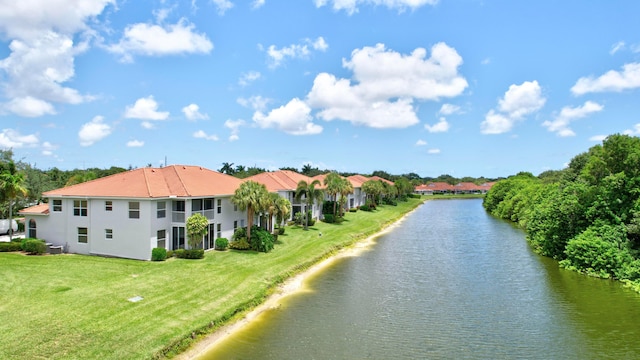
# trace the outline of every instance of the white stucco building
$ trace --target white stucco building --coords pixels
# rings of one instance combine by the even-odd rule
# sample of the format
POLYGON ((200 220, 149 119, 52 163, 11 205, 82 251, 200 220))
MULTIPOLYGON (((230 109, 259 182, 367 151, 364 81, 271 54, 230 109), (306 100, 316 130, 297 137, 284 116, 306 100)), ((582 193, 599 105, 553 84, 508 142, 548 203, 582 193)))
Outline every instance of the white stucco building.
POLYGON ((42 195, 49 200, 47 204, 38 205, 23 210, 28 237, 37 237, 55 245, 64 246, 66 252, 149 260, 152 248, 161 247, 171 250, 188 247, 185 222, 193 213, 202 213, 209 221, 209 231, 201 245, 204 249, 213 248, 215 239, 220 237, 231 238, 236 227, 245 227, 246 212, 238 210, 229 200, 243 180, 197 166, 172 165, 164 168, 142 168, 47 192, 42 195))

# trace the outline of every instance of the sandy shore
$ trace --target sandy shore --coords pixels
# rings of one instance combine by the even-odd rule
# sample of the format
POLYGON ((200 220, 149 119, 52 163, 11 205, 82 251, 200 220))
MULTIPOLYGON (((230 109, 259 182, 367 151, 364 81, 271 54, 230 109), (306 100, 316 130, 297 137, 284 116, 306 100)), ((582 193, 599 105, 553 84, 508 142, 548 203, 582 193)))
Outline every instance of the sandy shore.
POLYGON ((416 209, 413 209, 396 221, 375 234, 355 243, 351 246, 340 251, 334 255, 312 266, 303 272, 287 280, 279 286, 276 292, 272 295, 263 303, 245 315, 242 319, 224 326, 204 338, 185 352, 176 357, 179 359, 195 359, 205 353, 219 342, 223 340, 237 332, 262 313, 268 310, 280 307, 282 299, 302 291, 305 280, 311 276, 320 272, 325 269, 338 259, 346 257, 357 256, 368 249, 375 244, 375 239, 380 236, 390 231, 397 226, 410 214, 416 209))

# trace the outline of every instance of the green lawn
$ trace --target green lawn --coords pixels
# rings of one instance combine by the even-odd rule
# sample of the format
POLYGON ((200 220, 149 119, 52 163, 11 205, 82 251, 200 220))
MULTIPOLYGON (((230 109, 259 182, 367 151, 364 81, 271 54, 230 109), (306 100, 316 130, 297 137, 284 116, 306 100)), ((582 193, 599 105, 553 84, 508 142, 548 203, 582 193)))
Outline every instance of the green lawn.
POLYGON ((234 318, 263 301, 279 282, 305 269, 338 249, 374 233, 420 204, 423 200, 411 199, 396 206, 381 206, 374 212, 347 213, 346 220, 340 224, 316 223, 308 232, 296 227, 286 227, 286 235, 280 236, 274 250, 269 253, 208 251, 202 260, 171 259, 164 262, 150 262, 77 255, 28 256, 17 253, 0 253, 0 359, 136 359, 169 356, 181 351, 202 334, 212 332, 224 322, 234 318), (126 300, 139 295, 144 300, 134 303, 126 300))

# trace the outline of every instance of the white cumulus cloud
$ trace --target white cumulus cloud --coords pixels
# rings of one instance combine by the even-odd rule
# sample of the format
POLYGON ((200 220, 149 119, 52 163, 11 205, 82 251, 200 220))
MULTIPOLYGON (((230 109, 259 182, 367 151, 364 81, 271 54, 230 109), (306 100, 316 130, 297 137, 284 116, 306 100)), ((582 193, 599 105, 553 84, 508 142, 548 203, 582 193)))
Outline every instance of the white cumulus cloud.
POLYGON ((238 84, 242 86, 246 86, 250 84, 252 82, 260 78, 261 77, 261 73, 256 71, 249 71, 251 72, 243 73, 238 81, 238 84))
POLYGON ((265 5, 265 0, 254 0, 252 3, 251 8, 253 9, 257 9, 265 5))
POLYGON ((321 73, 316 76, 312 89, 307 96, 307 102, 310 106, 319 110, 317 116, 328 121, 337 119, 376 128, 403 128, 419 123, 413 104, 414 100, 429 100, 436 101, 443 97, 448 98, 460 95, 469 86, 464 77, 458 74, 458 69, 463 60, 454 49, 443 43, 437 43, 431 49, 431 56, 427 58, 427 49, 418 48, 408 55, 385 49, 384 44, 353 50, 351 60, 343 60, 343 67, 353 71, 353 83, 350 79, 338 78, 331 74, 321 73))
POLYGON ((88 123, 83 124, 81 128, 78 133, 80 144, 82 147, 90 146, 106 137, 111 134, 112 130, 110 125, 103 123, 104 118, 101 116, 96 116, 88 123))
POLYGON ((575 132, 568 126, 571 122, 577 119, 583 118, 593 113, 604 110, 604 106, 591 101, 586 101, 582 106, 572 107, 563 107, 558 115, 551 121, 545 121, 543 124, 550 132, 556 132, 558 136, 564 137, 571 136, 575 136, 575 132))
POLYGON ((157 56, 174 55, 188 53, 197 53, 204 54, 208 53, 213 49, 213 45, 206 35, 202 33, 200 34, 194 31, 195 25, 188 23, 185 19, 181 19, 178 23, 167 25, 156 25, 144 23, 139 23, 130 25, 125 29, 123 37, 118 43, 108 47, 108 50, 122 56, 121 60, 125 62, 132 62, 134 55, 157 56))
POLYGON ((441 150, 437 148, 432 148, 427 151, 428 154, 440 154, 441 152, 441 150))
POLYGON ((187 119, 191 121, 204 120, 208 119, 210 117, 206 114, 200 113, 199 110, 199 106, 196 104, 192 103, 182 108, 182 111, 187 119))
POLYGON ((330 4, 334 11, 338 11, 343 10, 350 15, 358 12, 358 7, 362 5, 381 6, 385 6, 390 9, 394 9, 400 12, 406 11, 408 9, 414 10, 425 5, 433 5, 437 4, 439 0, 314 0, 316 7, 321 7, 330 4))
POLYGON ((594 135, 589 138, 589 141, 600 142, 601 142, 606 139, 607 135, 594 135))
POLYGON ((169 116, 169 112, 162 112, 158 111, 158 103, 154 100, 153 96, 147 96, 149 97, 137 99, 133 106, 127 106, 125 112, 125 118, 130 118, 144 120, 142 126, 146 128, 152 128, 153 124, 149 121, 155 121, 166 120, 169 116))
POLYGON ((421 139, 419 139, 416 143, 415 145, 418 146, 426 146, 427 144, 427 142, 421 139))
POLYGON ((269 65, 271 68, 275 68, 279 66, 288 58, 294 59, 299 58, 307 58, 311 53, 311 49, 324 52, 329 47, 323 37, 318 37, 316 40, 306 39, 300 44, 293 44, 282 48, 278 48, 274 45, 270 45, 267 49, 267 55, 269 59, 269 65))
POLYGON ((623 65, 622 71, 611 70, 598 77, 581 77, 571 89, 571 90, 574 95, 582 95, 587 93, 606 92, 619 92, 640 87, 640 63, 631 63, 623 65))
POLYGON ((233 120, 229 119, 225 121, 224 126, 230 129, 231 130, 231 134, 229 138, 230 142, 234 141, 239 140, 239 129, 240 127, 245 125, 245 121, 241 119, 237 120, 233 120))
POLYGON ((128 141, 126 144, 127 147, 143 147, 144 145, 144 141, 136 140, 130 140, 132 141, 128 141))
POLYGON ((444 115, 450 115, 454 114, 461 113, 461 109, 460 106, 455 105, 446 103, 441 106, 441 107, 438 113, 444 115))
POLYGON ((625 47, 625 43, 624 41, 620 41, 614 44, 613 44, 610 50, 610 55, 614 55, 617 52, 624 49, 625 47))
POLYGON ((322 133, 323 127, 312 122, 313 118, 310 114, 311 108, 304 102, 298 98, 294 98, 287 104, 272 110, 266 115, 260 111, 256 111, 253 116, 254 121, 260 128, 274 128, 292 135, 310 135, 322 133))
POLYGON ((526 116, 538 111, 543 107, 546 102, 546 98, 542 94, 542 90, 537 81, 526 81, 519 85, 512 84, 506 92, 503 98, 499 99, 497 109, 492 109, 486 114, 485 119, 481 124, 481 132, 484 134, 499 134, 507 132, 511 130, 517 121, 521 120, 526 116))
POLYGON ((37 146, 39 142, 38 137, 36 134, 23 135, 16 130, 12 129, 3 129, 0 133, 0 148, 3 149, 19 148, 32 147, 37 146))
POLYGON ((446 132, 449 130, 450 126, 449 124, 444 117, 441 117, 437 123, 433 125, 425 124, 425 129, 431 133, 446 132))
POLYGON ((640 135, 640 123, 636 124, 635 124, 632 129, 628 129, 624 131, 623 130, 623 134, 628 135, 633 135, 637 136, 640 135))
POLYGON ((217 135, 212 134, 210 135, 206 133, 202 130, 197 130, 193 135, 194 138, 199 138, 212 141, 218 141, 219 139, 217 135))
POLYGON ((5 1, 0 5, 0 37, 9 42, 9 55, 0 61, 0 86, 3 90, 3 96, 9 100, 0 107, 20 116, 33 117, 55 113, 54 103, 76 104, 89 101, 94 97, 81 94, 75 89, 63 85, 75 76, 74 57, 86 50, 89 45, 87 40, 93 31, 90 26, 94 24, 95 17, 102 13, 106 6, 113 4, 114 0, 53 0, 47 1, 29 0, 5 1))
MULTIPOLYGON (((218 14, 221 16, 224 15, 227 10, 231 9, 234 5, 231 1, 227 0, 212 0, 213 4, 215 5, 218 10, 218 14)), ((256 0, 256 3, 259 3, 260 1, 265 2, 262 0, 256 0)))

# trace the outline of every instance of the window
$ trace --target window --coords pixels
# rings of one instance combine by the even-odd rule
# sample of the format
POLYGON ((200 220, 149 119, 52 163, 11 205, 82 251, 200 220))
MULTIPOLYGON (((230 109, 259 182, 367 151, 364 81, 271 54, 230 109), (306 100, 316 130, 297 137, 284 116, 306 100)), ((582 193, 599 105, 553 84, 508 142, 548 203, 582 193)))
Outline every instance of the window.
POLYGON ((221 232, 221 225, 219 222, 217 225, 217 232, 216 236, 217 238, 221 238, 222 237, 221 232))
POLYGON ((222 204, 221 199, 217 199, 217 213, 220 214, 221 214, 222 208, 222 204))
POLYGON ((172 202, 172 222, 177 222, 184 223, 185 221, 185 201, 183 200, 176 200, 172 202))
POLYGON ((62 200, 53 200, 53 211, 56 212, 61 212, 62 210, 62 200))
POLYGON ((129 202, 129 218, 134 219, 139 219, 140 217, 140 203, 138 202, 129 202))
POLYGON ((112 201, 105 201, 105 211, 111 211, 113 210, 113 206, 112 201))
POLYGON ((88 229, 85 227, 78 227, 78 243, 88 243, 88 229))
POLYGON ((31 238, 37 238, 36 233, 36 222, 34 219, 30 219, 28 223, 28 237, 31 238))
POLYGON ((157 247, 160 248, 166 248, 166 230, 158 230, 157 233, 157 247))
POLYGON ((185 227, 173 227, 172 246, 172 250, 176 250, 181 248, 184 249, 185 247, 185 227))
POLYGON ((113 233, 112 229, 105 229, 105 239, 108 240, 112 240, 113 238, 113 233))
POLYGON ((157 205, 157 218, 165 218, 166 216, 166 202, 158 202, 157 205))
POLYGON ((240 226, 244 228, 245 227, 244 223, 245 223, 244 219, 241 219, 240 222, 240 226))
POLYGON ((234 221, 233 230, 234 228, 234 234, 237 229, 238 225, 238 221, 236 221, 238 220, 234 221))
POLYGON ((234 204, 234 212, 237 212, 238 211, 238 207, 237 204, 234 204))
POLYGON ((74 216, 87 216, 87 201, 85 200, 74 200, 74 216))

